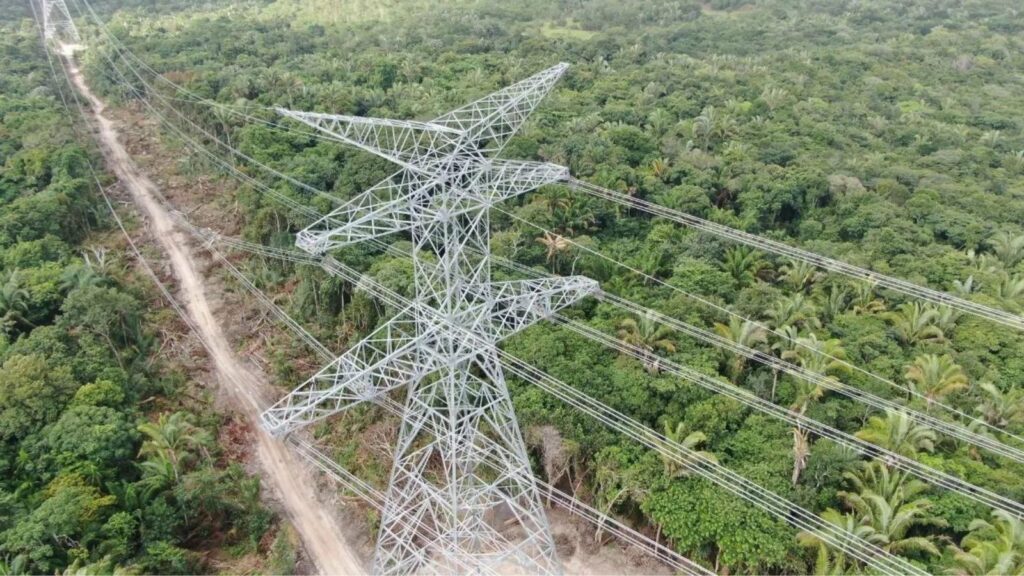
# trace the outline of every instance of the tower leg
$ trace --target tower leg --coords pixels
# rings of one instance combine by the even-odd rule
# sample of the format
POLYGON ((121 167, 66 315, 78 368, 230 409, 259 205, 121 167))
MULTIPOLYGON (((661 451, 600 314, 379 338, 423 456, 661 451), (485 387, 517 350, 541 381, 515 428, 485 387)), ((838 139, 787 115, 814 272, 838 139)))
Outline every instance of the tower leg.
POLYGON ((381 574, 503 572, 538 574, 557 574, 561 572, 548 525, 496 353, 484 351, 410 387, 404 421, 398 443, 376 551, 375 572, 381 574))

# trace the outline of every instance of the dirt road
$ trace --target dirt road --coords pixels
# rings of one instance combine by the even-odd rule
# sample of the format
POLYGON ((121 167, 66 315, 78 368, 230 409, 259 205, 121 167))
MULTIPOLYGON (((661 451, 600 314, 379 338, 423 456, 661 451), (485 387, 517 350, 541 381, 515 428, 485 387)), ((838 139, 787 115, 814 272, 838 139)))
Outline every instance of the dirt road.
POLYGON ((264 406, 259 393, 264 376, 261 372, 249 367, 236 356, 212 310, 204 290, 204 279, 197 269, 187 233, 175 226, 171 216, 160 202, 156 186, 137 169, 127 152, 112 121, 104 115, 104 103, 92 93, 79 70, 73 49, 64 51, 64 60, 76 88, 88 101, 102 150, 109 168, 116 174, 148 221, 149 231, 160 244, 169 259, 178 284, 178 296, 206 343, 208 352, 224 395, 234 407, 248 418, 256 431, 256 457, 261 468, 264 485, 271 490, 299 534, 306 550, 322 574, 351 575, 367 573, 358 556, 345 540, 335 518, 328 513, 329 505, 318 498, 313 477, 304 464, 281 443, 264 433, 260 427, 258 417, 264 406))

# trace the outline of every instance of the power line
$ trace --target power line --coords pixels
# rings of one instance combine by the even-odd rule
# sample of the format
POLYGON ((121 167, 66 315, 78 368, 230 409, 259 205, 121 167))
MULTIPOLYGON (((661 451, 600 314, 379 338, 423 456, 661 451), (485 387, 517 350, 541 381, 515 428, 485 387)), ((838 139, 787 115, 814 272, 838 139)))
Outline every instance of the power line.
MULTIPOLYGON (((664 546, 647 538, 617 521, 570 497, 549 485, 543 484, 547 499, 588 520, 606 526, 607 530, 627 542, 645 548, 660 560, 688 574, 712 574, 707 570, 664 546)), ((298 452, 337 480, 342 482, 363 499, 382 507, 385 500, 383 494, 348 474, 308 443, 293 435, 290 439, 298 452)), ((207 236, 207 248, 246 289, 260 298, 262 304, 291 329, 298 334, 303 341, 322 356, 331 354, 320 343, 271 301, 219 252, 213 249, 211 244, 214 238, 207 236)), ((113 207, 90 160, 89 167, 99 189, 113 217, 140 264, 174 309, 199 340, 209 347, 201 333, 184 310, 148 264, 134 243, 113 207)), ((178 222, 194 233, 199 232, 180 213, 172 212, 178 222)), ((438 534, 431 529, 430 525, 420 522, 417 529, 426 531, 437 538, 438 534)), ((456 557, 456 563, 463 571, 472 569, 456 557)), ((48 57, 56 86, 56 73, 49 55, 44 46, 44 51, 48 57)), ((309 263, 308 258, 290 257, 292 262, 309 263)), ((71 111, 63 97, 63 90, 57 85, 69 116, 71 111)), ((274 257, 281 257, 285 251, 271 252, 274 257)), ((81 103, 75 94, 80 113, 84 114, 81 103)))
MULTIPOLYGON (((324 361, 331 361, 335 355, 330 351, 259 289, 219 251, 212 247, 215 243, 311 265, 316 264, 309 255, 293 251, 294 257, 287 256, 283 250, 272 253, 262 253, 258 245, 242 242, 194 226, 179 213, 179 222, 200 239, 215 258, 222 263, 233 277, 270 313, 289 329, 324 361)), ((654 558, 688 574, 713 574, 697 564, 658 542, 651 539, 549 484, 537 479, 544 499, 601 528, 605 528, 619 539, 642 549, 654 558)), ((292 435, 287 438, 300 454, 307 458, 330 476, 376 507, 383 508, 385 495, 354 476, 298 435, 292 435)), ((384 395, 376 401, 396 416, 402 417, 402 407, 384 395)))
POLYGON ((900 279, 862 268, 766 238, 735 229, 650 202, 573 178, 568 181, 569 187, 586 193, 677 222, 691 228, 765 251, 810 264, 825 270, 861 280, 935 304, 945 306, 1019 330, 1024 330, 1024 317, 900 279))
MULTIPOLYGON (((97 171, 90 158, 88 166, 100 193, 117 225, 128 244, 137 261, 181 319, 200 342, 209 350, 211 346, 192 319, 153 270, 134 242, 113 206, 108 195, 99 180, 97 171)), ((236 268, 217 251, 210 250, 244 286, 259 292, 236 268)), ((365 485, 349 483, 349 488, 362 498, 371 502, 376 501, 379 493, 365 491, 365 485)), ((312 337, 290 318, 285 314, 278 314, 279 319, 289 323, 291 328, 305 334, 307 345, 312 337)), ((316 464, 320 464, 315 457, 310 456, 311 449, 307 444, 298 449, 299 453, 316 464)), ((439 537, 430 525, 421 522, 413 529, 439 537)), ((456 557, 455 564, 464 570, 471 570, 471 566, 456 557)), ((73 93, 80 112, 84 118, 85 113, 77 94, 73 93)), ((265 304, 270 304, 270 309, 282 312, 268 300, 265 304)), ((331 471, 331 476, 338 480, 337 469, 331 471)), ((184 221, 179 213, 174 213, 179 222, 184 221)), ((54 80, 57 80, 51 59, 51 71, 54 71, 54 80)), ((44 51, 50 60, 49 53, 44 45, 44 51)), ((66 110, 70 115, 70 108, 65 105, 66 110)), ((487 574, 497 574, 488 570, 487 574)), ((65 70, 65 77, 70 81, 65 70)), ((63 91, 58 88, 63 98, 63 91)))
MULTIPOLYGON (((420 336, 397 348, 393 337, 358 345, 327 367, 325 372, 310 381, 315 387, 322 377, 334 382, 377 378, 373 370, 392 370, 370 366, 361 374, 342 374, 360 354, 376 355, 378 342, 388 350, 372 362, 397 361, 400 354, 411 354, 411 362, 431 361, 420 369, 408 362, 398 370, 447 373, 449 377, 411 388, 414 393, 447 398, 465 398, 461 404, 437 405, 426 396, 410 409, 438 413, 420 420, 407 413, 399 443, 377 548, 377 568, 381 571, 406 572, 422 568, 424 562, 450 566, 453 557, 491 567, 511 561, 530 571, 557 572, 553 544, 544 514, 540 511, 534 479, 514 473, 529 466, 498 363, 482 356, 476 339, 497 337, 486 332, 453 347, 445 335, 417 319, 438 307, 451 313, 468 313, 479 310, 469 303, 495 288, 481 273, 487 270, 486 263, 467 263, 458 253, 468 238, 478 237, 486 247, 486 210, 493 198, 482 196, 478 201, 462 194, 440 210, 458 209, 468 220, 439 220, 430 214, 421 219, 423 241, 432 242, 457 234, 461 239, 436 252, 447 269, 445 277, 421 276, 421 302, 410 310, 410 317, 422 326, 420 336), (442 456, 449 478, 422 475, 423 448, 410 446, 428 420, 445 425, 435 430, 430 450, 442 456), (483 514, 499 502, 511 508, 527 535, 512 542, 486 524, 483 514), (418 518, 425 514, 442 527, 436 540, 423 543, 424 550, 410 551, 408 543, 415 538, 402 518, 418 518), (486 481, 484 454, 498 454, 496 481, 486 481), (485 415, 492 436, 477 431, 485 415), (468 374, 471 365, 484 371, 486 379, 468 374), (475 403, 474 396, 485 401, 482 413, 475 403), (448 510, 436 505, 448 501, 448 510), (483 452, 477 443, 487 444, 483 452)), ((478 101, 445 122, 468 122, 467 126, 434 130, 431 126, 397 122, 375 122, 298 113, 294 116, 362 147, 391 146, 384 154, 405 163, 406 169, 422 173, 426 170, 456 170, 459 178, 505 185, 510 193, 521 193, 543 182, 543 165, 521 163, 516 170, 493 172, 491 163, 477 160, 478 154, 494 150, 487 147, 508 137, 540 99, 529 94, 544 95, 565 68, 560 66, 537 75, 495 96, 498 100, 478 101), (404 149, 410 130, 439 136, 407 154, 404 149), (442 157, 462 160, 461 166, 428 166, 428 156, 440 161, 442 157)), ((308 401, 320 417, 328 413, 319 408, 335 393, 331 388, 308 395, 305 384, 263 416, 275 431, 295 415, 308 413, 308 401)), ((502 292, 502 322, 526 319, 516 311, 529 311, 537 298, 562 306, 571 302, 571 293, 553 285, 548 292, 522 293, 520 305, 502 292)), ((420 194, 426 185, 442 199, 447 187, 445 178, 425 181, 409 178, 407 193, 420 194)))
MULTIPOLYGON (((909 392, 912 395, 920 396, 920 394, 884 379, 874 374, 870 373, 843 360, 828 355, 820 350, 809 348, 795 339, 783 333, 768 329, 767 327, 757 323, 753 323, 775 334, 788 339, 798 346, 805 347, 813 353, 819 355, 824 355, 835 361, 839 361, 854 369, 871 376, 903 391, 909 392)), ((1021 452, 997 441, 975 433, 971 433, 976 438, 975 442, 987 449, 991 449, 1008 457, 1015 458, 1021 458, 1021 452), (1003 450, 999 450, 998 446, 1003 446, 1003 450)), ((966 417, 983 426, 991 428, 991 425, 981 420, 976 419, 940 402, 936 404, 958 415, 966 417)), ((254 180, 249 180, 248 183, 255 186, 258 185, 261 190, 273 194, 280 199, 281 195, 272 189, 254 180)), ((287 176, 263 164, 257 166, 281 178, 288 178, 287 176)), ((669 286, 682 293, 682 291, 657 279, 650 275, 644 274, 637 270, 633 269, 634 272, 641 273, 647 278, 661 284, 669 286)), ((536 226, 535 224, 524 221, 496 206, 493 209, 503 213, 531 225, 536 226)), ((856 389, 847 386, 843 386, 842 390, 851 394, 856 394, 856 389)), ((688 293, 686 295, 689 297, 710 305, 714 305, 707 301, 688 293)), ((866 393, 857 394, 857 400, 870 399, 870 395, 866 393)), ((608 258, 601 254, 594 252, 593 253, 615 263, 620 266, 625 266, 625 265, 612 259, 608 258)), ((956 430, 956 427, 947 424, 941 427, 948 430, 956 430)), ((235 150, 221 141, 217 140, 217 142, 233 151, 235 150)), ((289 198, 289 205, 292 209, 297 208, 289 198)), ((734 316, 737 316, 721 307, 714 306, 734 316)), ((933 418, 932 421, 937 422, 943 422, 933 418)), ((895 404, 889 401, 890 407, 895 404)), ((993 428, 994 431, 1002 432, 1000 430, 993 428)), ((307 212, 302 211, 308 215, 313 216, 307 212)), ((170 123, 165 118, 165 123, 170 123)), ((173 124, 168 125, 173 129, 173 124)), ((744 318, 744 321, 752 321, 744 318)), ((203 151, 208 153, 204 147, 203 151)), ((248 157, 242 155, 243 159, 248 157)), ((158 94, 157 98, 162 98, 158 94)), ((576 245, 582 248, 582 245, 576 245)), ((964 429, 960 427, 961 432, 964 429)), ((187 121, 192 122, 186 118, 187 121)), ((879 398, 876 400, 883 400, 879 398)))
MULTIPOLYGON (((341 139, 346 139, 366 142, 367 135, 363 133, 359 133, 345 132, 339 134, 335 132, 334 135, 340 135, 341 139)), ((413 129, 419 127, 409 124, 392 123, 387 127, 390 129, 413 129)), ((305 118, 313 120, 310 123, 319 127, 323 127, 323 125, 313 123, 318 123, 321 118, 306 115, 305 118)), ((398 159, 400 164, 401 157, 395 156, 395 151, 389 152, 384 150, 385 154, 390 154, 391 159, 398 159)), ((384 136, 375 133, 372 137, 374 140, 379 139, 384 136)), ((444 121, 459 122, 463 121, 459 119, 448 119, 444 121)), ((343 122, 350 122, 353 120, 345 118, 343 122)), ((332 133, 336 128, 331 127, 332 133)), ((487 135, 493 137, 494 133, 487 135)))
MULTIPOLYGON (((735 342, 730 339, 633 302, 602 289, 595 297, 626 312, 651 319, 682 334, 702 341, 726 351, 760 363, 775 370, 820 387, 843 395, 884 412, 894 411, 905 414, 912 420, 954 438, 1018 462, 1024 463, 1024 451, 1004 443, 989 435, 976 432, 959 424, 945 421, 926 413, 848 385, 835 378, 808 369, 754 348, 735 342)), ((495 261, 506 268, 534 276, 548 275, 511 260, 495 257, 495 261)), ((743 318, 743 322, 760 329, 760 325, 753 321, 743 318)), ((818 349, 804 344, 805 349, 812 353, 818 353, 818 349)), ((658 282, 658 278, 644 274, 648 280, 658 282)), ((626 264, 609 259, 618 265, 630 269, 626 264)), ((998 428, 992 427, 993 432, 1000 432, 998 428)), ((984 422, 971 419, 977 423, 984 422)), ((543 229, 547 233, 554 234, 543 229)))
MULTIPOLYGON (((1024 518, 1024 505, 1016 501, 844 432, 808 417, 802 413, 782 408, 742 389, 718 380, 664 358, 656 357, 660 368, 715 393, 728 397, 761 412, 800 428, 809 430, 871 458, 875 458, 921 479, 995 509, 1000 509, 1024 518)), ((842 390, 855 399, 866 399, 868 403, 886 412, 896 411, 928 426, 932 421, 937 423, 941 431, 949 431, 953 436, 973 444, 985 446, 991 443, 996 450, 1009 447, 994 441, 985 443, 989 438, 935 419, 925 414, 848 387, 835 380, 749 348, 732 343, 725 339, 636 304, 620 297, 602 291, 594 296, 641 317, 647 317, 692 336, 697 337, 731 351, 768 363, 769 359, 776 361, 769 365, 825 389, 842 390)), ((576 333, 644 362, 651 359, 647 351, 608 336, 580 321, 567 318, 561 314, 555 314, 553 318, 576 333)), ((498 263, 508 268, 534 276, 540 275, 536 271, 500 258, 494 258, 498 263)), ((386 252, 402 256, 391 247, 377 242, 386 252)), ((1008 457, 1015 455, 1011 450, 1008 457)))
MULTIPOLYGON (((909 394, 923 399, 920 393, 894 383, 873 373, 869 372, 842 359, 837 358, 823 351, 809 347, 798 340, 784 333, 773 330, 764 325, 742 317, 726 309, 699 297, 681 290, 639 270, 634 269, 594 251, 588 249, 567 238, 575 245, 616 264, 642 275, 649 280, 668 287, 692 299, 749 322, 778 336, 788 340, 797 346, 808 350, 817 355, 823 356, 843 364, 852 369, 909 394)), ((975 444, 1014 459, 1021 458, 1022 452, 998 441, 969 431, 975 438, 975 444)), ((320 216, 316 213, 254 179, 249 178, 247 183, 258 187, 262 190, 285 202, 287 206, 306 215, 312 219, 320 216)), ((1024 439, 1005 431, 999 429, 984 421, 973 417, 942 402, 928 401, 932 404, 936 405, 953 414, 969 419, 975 425, 992 430, 993 432, 1005 434, 1019 440, 1024 441, 1024 439)), ((194 127, 200 130, 223 147, 245 159, 250 158, 226 144, 196 125, 189 119, 168 106, 174 112, 194 127)), ((257 167, 266 171, 276 176, 291 181, 290 177, 262 163, 257 163, 257 167)), ((536 227, 542 230, 539 226, 508 213, 499 207, 493 206, 492 208, 513 218, 536 227)), ((163 119, 166 125, 181 136, 181 132, 168 121, 158 112, 150 108, 155 113, 163 119)), ((156 92, 136 71, 136 75, 152 92, 156 92)), ((863 400, 870 399, 870 395, 866 393, 860 393, 857 399, 863 400)), ((842 391, 856 394, 857 389, 845 386, 842 391)), ((946 430, 956 430, 953 426, 948 424, 939 426, 946 430)), ((184 88, 168 80, 167 81, 179 89, 189 92, 184 88)), ((332 197, 322 191, 316 190, 317 195, 332 197)), ((203 99, 202 103, 209 105, 216 104, 211 101, 203 99)), ((203 153, 210 154, 205 148, 199 145, 203 153)), ((134 60, 142 62, 137 56, 131 55, 134 60)), ((158 99, 164 99, 159 94, 155 94, 158 99)), ((937 419, 931 420, 935 422, 943 422, 937 419)), ((963 427, 959 427, 963 436, 963 427)), ((111 36, 112 42, 117 40, 111 36)), ((131 64, 125 64, 131 69, 131 64)), ((123 53, 121 58, 126 58, 123 53)))
MULTIPOLYGON (((888 573, 920 573, 911 566, 836 526, 830 524, 795 504, 725 468, 702 458, 695 452, 542 372, 503 351, 497 350, 504 365, 514 373, 543 390, 568 403, 629 438, 636 440, 715 484, 807 532, 814 533, 835 548, 844 551, 866 563, 888 573)), ((406 308, 411 302, 406 298, 366 276, 333 259, 324 259, 332 273, 353 283, 359 283, 376 297, 396 308, 406 308)))
MULTIPOLYGON (((756 327, 810 353, 828 360, 888 386, 904 394, 923 400, 928 400, 924 395, 910 388, 902 386, 890 380, 827 352, 813 347, 786 333, 733 311, 708 299, 695 294, 617 260, 567 237, 557 236, 577 249, 629 271, 652 283, 665 288, 705 307, 756 327)), ((939 400, 931 400, 930 405, 943 411, 971 422, 972 426, 988 430, 995 434, 1001 434, 1023 443, 1024 438, 988 423, 939 400)), ((533 228, 544 234, 556 234, 546 228, 498 207, 493 209, 517 222, 533 228)), ((1006 445, 993 438, 984 442, 991 447, 993 441, 1004 446, 995 451, 1013 455, 1017 449, 1006 445)), ((968 427, 967 433, 976 434, 976 438, 985 438, 985 435, 971 432, 968 427)))
MULTIPOLYGON (((1019 517, 1024 517, 1024 505, 998 494, 871 443, 807 417, 802 413, 780 407, 745 390, 710 377, 665 358, 656 355, 659 369, 790 424, 799 429, 810 431, 820 436, 924 480, 931 484, 993 508, 1007 511, 1019 517)), ((555 319, 574 332, 594 341, 644 362, 652 360, 651 354, 637 346, 607 335, 588 325, 556 314, 555 319)))
MULTIPOLYGON (((41 23, 45 41, 57 42, 62 35, 77 43, 81 41, 78 31, 71 17, 64 0, 40 0, 41 16, 35 13, 35 7, 33 6, 34 15, 41 23)), ((31 4, 36 0, 29 0, 31 4)))
MULTIPOLYGON (((121 234, 125 239, 130 250, 135 259, 160 292, 163 297, 204 347, 209 348, 209 344, 180 304, 150 265, 134 241, 114 207, 106 190, 99 177, 99 172, 91 158, 86 158, 86 164, 90 175, 121 234)), ((46 57, 54 84, 73 130, 78 136, 82 137, 74 123, 74 116, 56 71, 45 34, 41 35, 43 52, 46 57)), ((71 94, 81 117, 85 118, 86 114, 77 93, 72 89, 71 94)), ((29 4, 37 23, 41 21, 33 0, 29 4)), ((61 66, 67 85, 71 88, 71 80, 65 69, 61 66)), ((61 3, 65 12, 68 8, 61 3)), ((75 40, 80 40, 76 32, 75 40)), ((67 21, 71 22, 69 14, 67 21)))
POLYGON ((715 333, 678 320, 651 309, 643 307, 613 294, 603 292, 597 297, 623 310, 644 317, 648 317, 685 335, 705 342, 734 354, 756 361, 773 369, 830 391, 836 392, 856 401, 885 412, 893 411, 906 414, 911 420, 957 439, 1020 463, 1024 463, 1024 451, 1001 442, 990 436, 975 432, 960 425, 947 422, 925 413, 848 385, 839 380, 786 361, 775 356, 732 341, 715 333))
MULTIPOLYGON (((659 368, 725 397, 730 398, 756 410, 802 429, 806 429, 871 458, 875 458, 932 484, 958 494, 995 509, 1000 509, 1024 518, 1024 506, 1016 501, 859 438, 812 419, 802 413, 782 408, 742 389, 718 380, 664 358, 657 357, 659 368)), ((644 362, 651 360, 650 354, 638 347, 606 335, 584 323, 557 313, 552 318, 576 333, 644 362)), ((603 291, 595 295, 599 299, 609 301, 632 313, 656 320, 670 327, 705 337, 710 335, 691 326, 603 291)), ((842 388, 842 384, 825 376, 808 371, 780 360, 777 367, 797 377, 828 389, 842 388)), ((926 419, 927 415, 895 404, 891 405, 882 404, 880 409, 902 413, 915 420, 926 419)), ((535 276, 535 271, 496 259, 501 264, 535 276)), ((972 434, 968 439, 978 441, 970 431, 945 425, 960 436, 972 434)), ((743 347, 737 345, 730 347, 722 345, 727 350, 743 351, 743 347)), ((384 245, 385 250, 394 255, 392 247, 384 245)), ((718 343, 718 338, 707 338, 714 343, 718 343)))

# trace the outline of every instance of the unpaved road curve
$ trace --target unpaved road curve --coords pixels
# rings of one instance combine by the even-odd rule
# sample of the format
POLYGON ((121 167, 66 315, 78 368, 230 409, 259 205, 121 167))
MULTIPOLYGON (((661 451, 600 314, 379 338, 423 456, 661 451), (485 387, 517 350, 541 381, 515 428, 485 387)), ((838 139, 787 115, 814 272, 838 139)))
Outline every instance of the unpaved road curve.
POLYGON ((296 529, 309 555, 322 573, 334 576, 366 574, 357 554, 345 541, 338 523, 328 512, 329 506, 320 500, 314 488, 314 480, 305 465, 281 443, 266 434, 259 426, 259 415, 262 410, 259 391, 263 375, 243 364, 235 355, 206 298, 203 279, 195 266, 188 235, 175 226, 170 215, 158 200, 159 194, 155 185, 137 169, 120 140, 116 127, 104 114, 104 103, 92 93, 79 69, 72 50, 64 50, 64 62, 78 91, 88 100, 103 154, 109 167, 129 191, 134 201, 148 219, 150 231, 167 254, 179 286, 179 296, 205 342, 220 385, 232 405, 250 420, 256 436, 256 455, 262 471, 262 479, 279 500, 286 514, 296 529))

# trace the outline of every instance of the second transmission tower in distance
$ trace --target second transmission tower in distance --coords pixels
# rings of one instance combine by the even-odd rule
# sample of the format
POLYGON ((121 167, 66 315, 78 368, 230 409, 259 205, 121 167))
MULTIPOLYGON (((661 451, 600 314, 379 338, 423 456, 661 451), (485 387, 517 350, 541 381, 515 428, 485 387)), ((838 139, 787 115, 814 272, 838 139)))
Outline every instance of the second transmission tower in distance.
POLYGON ((64 41, 76 44, 81 43, 81 38, 68 10, 65 0, 39 0, 44 37, 49 42, 57 42, 64 41))

